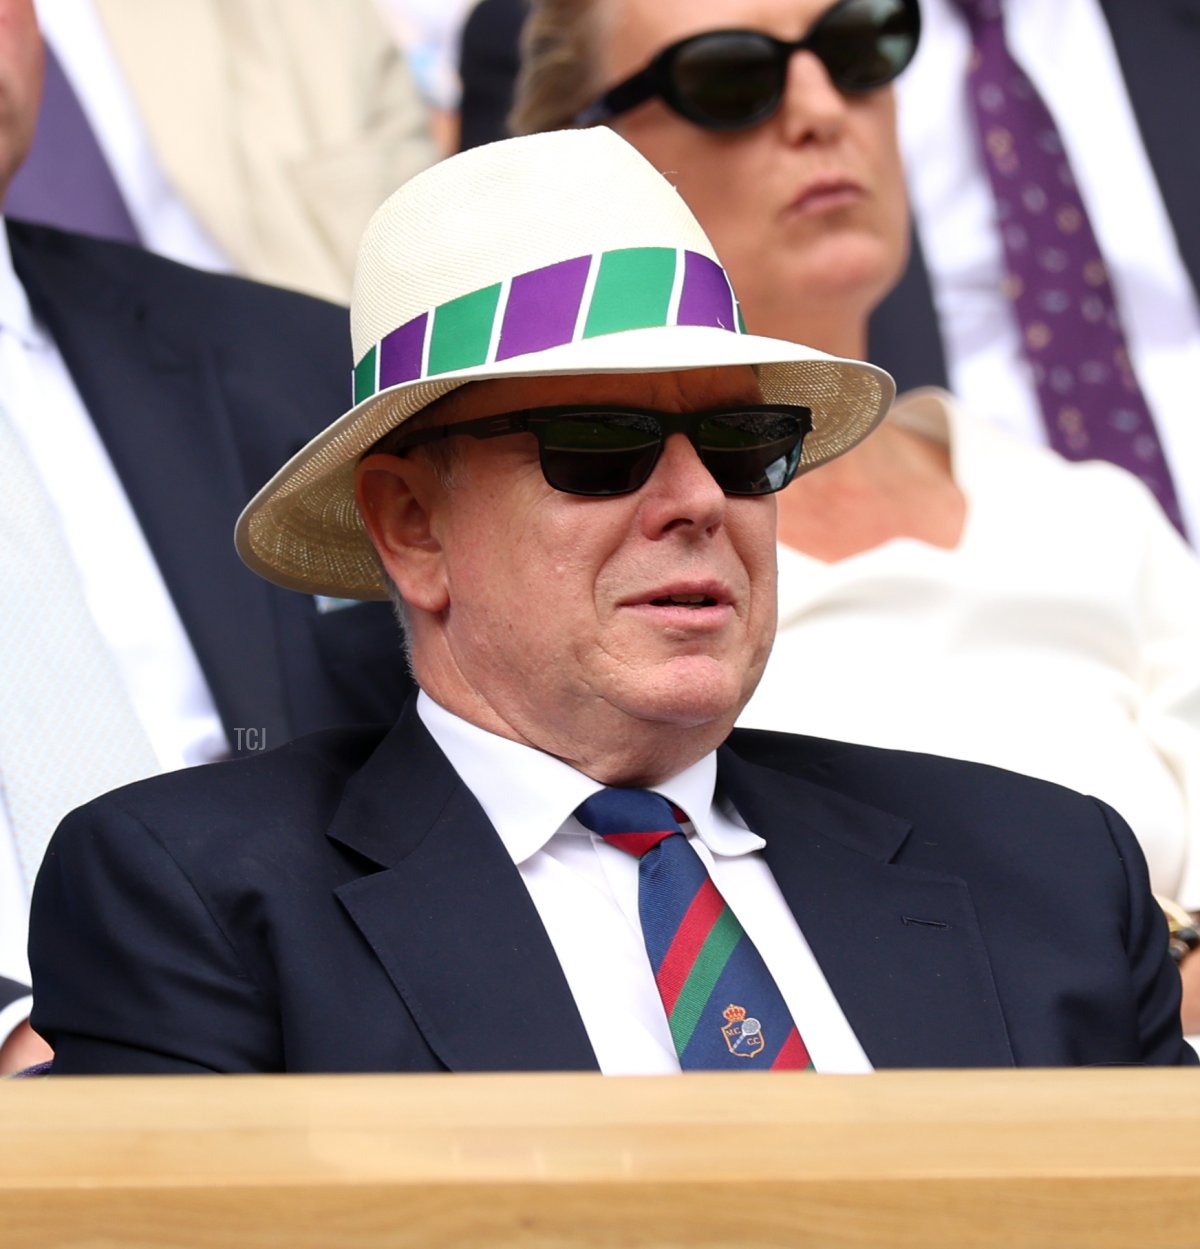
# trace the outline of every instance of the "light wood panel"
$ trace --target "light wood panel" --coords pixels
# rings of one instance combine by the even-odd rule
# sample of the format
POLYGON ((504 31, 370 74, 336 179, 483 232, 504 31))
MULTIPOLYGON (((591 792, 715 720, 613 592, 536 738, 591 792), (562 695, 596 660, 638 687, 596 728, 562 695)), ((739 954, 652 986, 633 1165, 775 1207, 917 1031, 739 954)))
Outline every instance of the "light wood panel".
POLYGON ((77 1246, 81 1249, 401 1249, 510 1249, 782 1247, 853 1246, 857 1249, 1059 1249, 1196 1249, 1200 1244, 1200 1072, 1155 1070, 882 1073, 857 1077, 701 1075, 606 1079, 597 1076, 265 1077, 37 1080, 0 1084, 0 1247, 77 1246))

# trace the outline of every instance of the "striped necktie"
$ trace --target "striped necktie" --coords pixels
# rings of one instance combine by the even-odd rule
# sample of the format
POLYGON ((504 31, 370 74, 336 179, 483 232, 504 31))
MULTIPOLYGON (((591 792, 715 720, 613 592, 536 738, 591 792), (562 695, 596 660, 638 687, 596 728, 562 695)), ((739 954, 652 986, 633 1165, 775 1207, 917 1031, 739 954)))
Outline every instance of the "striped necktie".
POLYGON ((642 789, 607 788, 587 799, 574 814, 585 827, 639 860, 639 910, 646 947, 682 1069, 743 1070, 813 1069, 810 1057, 779 990, 760 955, 720 893, 678 824, 684 816, 659 795, 642 789))

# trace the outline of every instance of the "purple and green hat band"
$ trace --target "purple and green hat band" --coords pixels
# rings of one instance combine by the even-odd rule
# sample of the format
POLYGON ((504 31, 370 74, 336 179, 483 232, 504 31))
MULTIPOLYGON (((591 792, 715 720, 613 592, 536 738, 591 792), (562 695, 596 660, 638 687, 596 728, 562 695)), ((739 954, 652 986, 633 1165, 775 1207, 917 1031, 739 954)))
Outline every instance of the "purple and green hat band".
POLYGON ((690 250, 652 247, 622 249, 578 257, 540 268, 461 296, 418 316, 389 333, 365 353, 352 370, 354 406, 391 386, 435 378, 452 372, 532 354, 576 341, 636 329, 677 325, 714 327, 738 334, 746 331, 726 272, 711 258, 690 250))

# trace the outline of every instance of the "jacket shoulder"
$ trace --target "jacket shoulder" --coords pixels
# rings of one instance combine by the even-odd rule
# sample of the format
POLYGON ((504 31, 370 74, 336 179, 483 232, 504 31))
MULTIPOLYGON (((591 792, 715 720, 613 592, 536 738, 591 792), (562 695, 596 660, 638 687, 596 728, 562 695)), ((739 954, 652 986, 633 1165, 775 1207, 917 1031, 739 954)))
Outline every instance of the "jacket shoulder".
MULTIPOLYGON (((6 222, 15 268, 26 285, 39 293, 49 286, 70 290, 81 285, 85 273, 89 283, 99 282, 109 289, 161 301, 162 309, 190 319, 220 313, 225 319, 243 309, 246 318, 283 317, 290 327, 297 321, 319 331, 348 339, 348 311, 340 305, 306 294, 235 275, 207 271, 185 265, 139 247, 18 220, 6 222)), ((223 322, 228 336, 242 328, 237 319, 223 322)), ((223 321, 218 320, 213 328, 220 329, 223 321)))
POLYGON ((160 840, 169 841, 181 836, 191 840, 202 827, 206 839, 219 835, 222 828, 240 839, 253 838, 256 829, 277 830, 282 826, 324 828, 335 812, 348 782, 367 760, 387 732, 385 726, 328 729, 300 737, 274 749, 150 777, 99 796, 71 814, 63 824, 92 828, 112 821, 131 819, 153 829, 160 840))
POLYGON ((919 813, 927 809, 960 804, 973 807, 1000 801, 1048 809, 1095 801, 1054 783, 990 765, 941 756, 768 730, 738 728, 731 735, 726 745, 747 762, 790 775, 886 810, 919 813))

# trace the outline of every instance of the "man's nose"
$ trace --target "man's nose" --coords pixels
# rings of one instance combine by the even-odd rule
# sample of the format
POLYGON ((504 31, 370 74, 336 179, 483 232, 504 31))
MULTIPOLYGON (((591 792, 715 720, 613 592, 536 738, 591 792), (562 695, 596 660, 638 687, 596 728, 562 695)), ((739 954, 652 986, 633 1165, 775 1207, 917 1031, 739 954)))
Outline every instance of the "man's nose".
POLYGON ((651 477, 643 488, 642 521, 648 536, 657 537, 674 528, 687 527, 702 531, 720 527, 726 509, 726 496, 700 458, 690 440, 683 434, 669 434, 651 477))

